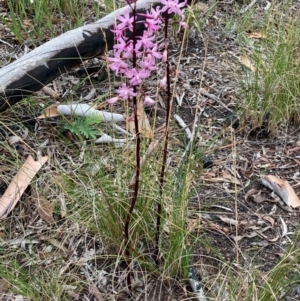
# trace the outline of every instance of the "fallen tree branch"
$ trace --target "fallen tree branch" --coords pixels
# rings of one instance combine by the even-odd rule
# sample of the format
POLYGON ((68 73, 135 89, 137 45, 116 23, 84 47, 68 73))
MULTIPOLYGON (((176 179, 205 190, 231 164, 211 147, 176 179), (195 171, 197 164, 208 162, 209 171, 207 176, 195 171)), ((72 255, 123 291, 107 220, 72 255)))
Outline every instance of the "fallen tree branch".
MULTIPOLYGON (((117 16, 122 15, 126 10, 133 11, 128 5, 111 13, 94 23, 83 26, 69 31, 47 42, 10 64, 0 69, 0 112, 5 110, 25 97, 41 89, 60 75, 83 61, 91 58, 97 55, 103 54, 112 48, 114 43, 114 35, 111 31, 114 25, 117 16)), ((150 9, 161 5, 160 0, 139 0, 137 3, 137 13, 143 13, 150 9)), ((145 30, 145 16, 138 15, 137 29, 139 32, 145 30)), ((131 31, 126 33, 130 35, 131 31)), ((183 0, 178 1, 183 3, 183 0)))

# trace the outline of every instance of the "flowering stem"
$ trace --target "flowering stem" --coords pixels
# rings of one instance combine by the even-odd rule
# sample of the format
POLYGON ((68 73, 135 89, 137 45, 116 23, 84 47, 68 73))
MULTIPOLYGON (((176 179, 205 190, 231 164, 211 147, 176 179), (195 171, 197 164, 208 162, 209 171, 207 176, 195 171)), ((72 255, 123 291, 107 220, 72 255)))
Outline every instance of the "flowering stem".
MULTIPOLYGON (((169 128, 171 108, 171 94, 170 71, 170 67, 168 57, 168 53, 167 51, 166 64, 166 75, 167 81, 166 85, 167 91, 167 100, 166 119, 165 138, 164 143, 163 156, 162 165, 160 173, 159 179, 160 197, 163 193, 164 182, 165 178, 165 171, 167 158, 168 144, 169 132, 169 128)), ((162 206, 161 202, 161 198, 157 205, 157 209, 156 232, 156 236, 155 259, 157 266, 160 262, 159 257, 159 248, 160 232, 161 216, 162 206)), ((168 25, 169 17, 170 16, 166 15, 165 20, 165 38, 166 52, 168 45, 168 25)))
MULTIPOLYGON (((125 254, 128 273, 127 282, 129 290, 131 289, 131 261, 130 257, 131 243, 129 226, 138 197, 140 177, 140 162, 141 144, 138 119, 138 110, 139 102, 143 101, 144 105, 153 105, 155 101, 148 95, 142 91, 142 84, 145 79, 150 77, 151 73, 157 69, 157 61, 161 59, 165 63, 165 76, 160 82, 160 86, 166 90, 167 100, 166 125, 162 165, 159 177, 159 188, 161 197, 163 193, 167 157, 171 104, 170 69, 167 52, 168 46, 168 27, 169 19, 172 14, 176 14, 180 16, 179 28, 188 26, 184 21, 184 15, 181 9, 185 6, 187 0, 160 0, 160 4, 154 8, 150 8, 148 12, 137 13, 136 0, 126 0, 130 8, 124 11, 123 15, 117 16, 117 21, 112 32, 114 32, 117 43, 114 46, 114 56, 106 58, 110 63, 110 69, 114 71, 117 76, 120 74, 126 78, 125 82, 116 91, 119 95, 108 100, 108 103, 113 104, 119 100, 127 101, 131 101, 136 135, 136 164, 133 188, 133 192, 130 196, 130 207, 125 220, 124 227, 125 254), (165 48, 163 54, 160 53, 160 46, 158 42, 155 42, 155 33, 159 31, 164 23, 165 48), (137 28, 141 22, 143 22, 144 28, 142 35, 137 35, 137 28), (144 21, 138 21, 138 17, 144 17, 144 21), (130 37, 126 34, 131 32, 130 37)), ((155 261, 159 264, 159 248, 160 230, 162 205, 159 200, 157 210, 155 261)))
MULTIPOLYGON (((140 169, 140 137, 137 111, 138 101, 137 96, 133 96, 133 109, 134 119, 136 138, 136 163, 135 176, 134 191, 131 200, 130 208, 126 218, 124 227, 125 239, 125 252, 127 267, 128 274, 127 275, 127 281, 128 289, 131 290, 131 274, 132 274, 130 265, 131 261, 129 258, 130 254, 130 247, 129 226, 130 222, 135 205, 137 200, 139 187, 140 169)), ((137 40, 136 39, 136 1, 132 9, 133 13, 133 48, 132 65, 134 69, 136 66, 136 51, 135 49, 137 40)), ((133 87, 133 91, 136 95, 137 90, 136 86, 133 87)))

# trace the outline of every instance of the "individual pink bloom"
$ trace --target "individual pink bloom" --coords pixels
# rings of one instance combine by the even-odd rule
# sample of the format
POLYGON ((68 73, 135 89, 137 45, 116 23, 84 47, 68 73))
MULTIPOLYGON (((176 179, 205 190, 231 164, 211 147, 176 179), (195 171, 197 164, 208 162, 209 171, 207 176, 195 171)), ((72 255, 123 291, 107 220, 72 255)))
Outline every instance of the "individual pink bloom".
POLYGON ((166 88, 167 84, 167 77, 166 74, 160 82, 160 87, 165 88, 166 88))
POLYGON ((116 103, 119 99, 119 97, 117 96, 115 97, 113 97, 107 100, 107 103, 111 105, 116 103))
POLYGON ((118 77, 119 72, 120 72, 124 73, 128 68, 128 64, 123 61, 119 56, 115 56, 117 57, 108 57, 107 60, 111 63, 110 65, 110 69, 115 72, 115 73, 118 77))
POLYGON ((145 25, 150 35, 157 31, 160 27, 159 24, 161 24, 161 21, 158 19, 153 19, 147 18, 145 22, 145 25))
MULTIPOLYGON (((119 44, 114 45, 115 55, 121 56, 124 59, 131 59, 133 54, 133 42, 134 41, 130 40, 127 42, 121 41, 121 43, 119 44)), ((142 52, 138 51, 137 46, 136 49, 136 57, 140 58, 143 54, 142 52)))
POLYGON ((151 17, 149 18, 153 17, 153 19, 157 20, 159 19, 160 21, 161 17, 161 9, 158 5, 156 8, 151 8, 150 15, 151 13, 151 17))
POLYGON ((123 30, 118 28, 115 24, 115 26, 113 30, 111 30, 115 35, 115 39, 118 40, 118 39, 123 38, 123 30))
POLYGON ((143 36, 139 37, 137 43, 137 49, 140 49, 143 45, 145 49, 151 48, 151 47, 155 44, 151 41, 156 38, 154 36, 150 36, 149 38, 149 34, 148 31, 145 30, 143 33, 143 36))
POLYGON ((144 79, 150 76, 150 72, 149 71, 143 70, 137 71, 137 69, 135 68, 132 69, 127 71, 125 75, 130 79, 130 83, 133 87, 134 86, 141 84, 143 80, 144 79))
POLYGON ((121 22, 117 25, 117 28, 121 30, 123 29, 127 29, 127 28, 131 31, 133 31, 133 23, 134 19, 132 16, 131 18, 128 10, 126 10, 123 16, 121 15, 116 18, 121 22))
POLYGON ((131 43, 129 42, 133 43, 131 42, 133 41, 128 41, 128 43, 124 37, 120 37, 118 40, 118 43, 113 46, 114 50, 115 50, 115 54, 119 54, 118 55, 123 51, 127 51, 125 50, 127 49, 129 44, 131 43))
POLYGON ((122 83, 122 87, 119 88, 115 91, 120 95, 118 96, 124 100, 128 100, 131 96, 134 97, 137 95, 133 90, 133 88, 131 87, 126 87, 128 86, 124 83, 122 83))
POLYGON ((180 22, 179 24, 184 28, 188 28, 188 24, 185 22, 180 22))
POLYGON ((185 1, 181 3, 179 3, 179 0, 161 0, 161 2, 163 5, 161 12, 166 12, 169 14, 170 14, 174 13, 180 15, 178 16, 182 16, 183 14, 183 12, 181 10, 181 8, 185 6, 187 2, 188 1, 185 1))
MULTIPOLYGON (((131 59, 133 54, 133 42, 134 41, 130 40, 123 53, 122 56, 125 59, 131 59)), ((135 49, 136 57, 139 58, 143 55, 143 52, 140 51, 139 52, 137 47, 135 47, 135 49)))
POLYGON ((148 10, 146 14, 142 13, 138 14, 148 19, 155 19, 153 20, 160 19, 161 17, 161 10, 159 6, 155 7, 157 8, 151 8, 151 9, 150 13, 148 10))
POLYGON ((141 61, 140 60, 139 64, 143 69, 144 70, 151 72, 152 71, 157 70, 157 68, 155 64, 155 60, 147 57, 145 58, 141 61))
POLYGON ((179 28, 177 32, 178 34, 180 31, 181 27, 186 28, 188 27, 188 25, 185 21, 184 23, 185 16, 183 14, 181 17, 181 21, 179 23, 179 28))
POLYGON ((152 97, 146 96, 144 99, 144 105, 148 106, 152 106, 155 102, 156 101, 151 98, 152 97))
POLYGON ((160 53, 157 51, 158 49, 157 43, 156 45, 155 43, 152 49, 149 49, 147 50, 148 58, 152 58, 155 59, 153 58, 161 59, 162 57, 161 53, 160 53))
POLYGON ((124 59, 128 59, 132 58, 133 50, 133 41, 131 40, 130 39, 127 43, 126 47, 123 50, 122 56, 124 59))
POLYGON ((155 7, 157 8, 151 8, 151 11, 146 13, 147 14, 140 14, 140 15, 145 17, 145 25, 150 35, 152 34, 159 29, 159 25, 162 23, 161 16, 161 11, 159 6, 155 7))

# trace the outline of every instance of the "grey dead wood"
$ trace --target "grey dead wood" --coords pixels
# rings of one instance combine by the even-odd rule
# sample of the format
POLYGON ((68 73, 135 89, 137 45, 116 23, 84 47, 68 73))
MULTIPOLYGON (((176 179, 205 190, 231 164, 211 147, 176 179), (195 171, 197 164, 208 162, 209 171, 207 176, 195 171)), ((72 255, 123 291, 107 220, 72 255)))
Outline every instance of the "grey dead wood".
MULTIPOLYGON (((0 112, 5 110, 27 96, 39 90, 59 76, 83 61, 104 53, 113 48, 114 42, 114 35, 111 31, 115 22, 117 16, 121 15, 127 10, 132 11, 131 6, 126 6, 111 13, 94 23, 83 26, 65 33, 47 42, 10 64, 0 69, 0 112)), ((151 8, 161 5, 160 0, 141 0, 137 2, 137 13, 144 13, 151 8)), ((137 29, 138 33, 145 29, 145 16, 138 14, 137 21, 137 29)), ((128 32, 125 34, 129 35, 132 33, 128 32)), ((178 1, 183 3, 183 0, 178 1)))

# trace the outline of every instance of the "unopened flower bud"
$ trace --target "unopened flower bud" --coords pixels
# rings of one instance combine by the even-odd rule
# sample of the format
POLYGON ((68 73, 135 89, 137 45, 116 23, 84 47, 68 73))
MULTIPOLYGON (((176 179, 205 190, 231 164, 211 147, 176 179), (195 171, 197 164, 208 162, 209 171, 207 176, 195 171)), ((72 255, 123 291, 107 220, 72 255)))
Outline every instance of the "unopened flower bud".
POLYGON ((165 74, 164 78, 160 81, 160 87, 165 88, 166 88, 167 82, 167 77, 165 74))
POLYGON ((162 58, 162 62, 166 62, 168 57, 168 52, 166 48, 163 52, 162 58))
POLYGON ((147 96, 146 96, 144 100, 144 104, 147 106, 152 106, 155 102, 151 97, 147 96))

